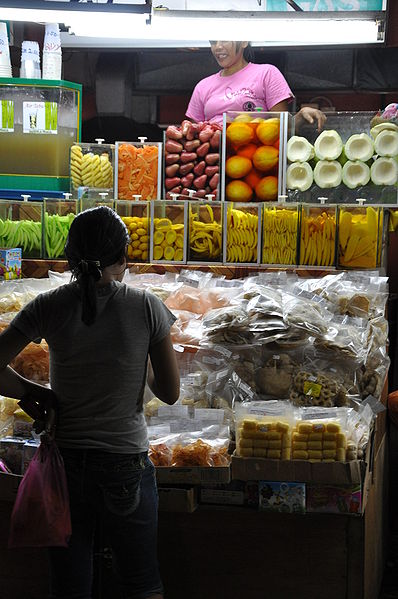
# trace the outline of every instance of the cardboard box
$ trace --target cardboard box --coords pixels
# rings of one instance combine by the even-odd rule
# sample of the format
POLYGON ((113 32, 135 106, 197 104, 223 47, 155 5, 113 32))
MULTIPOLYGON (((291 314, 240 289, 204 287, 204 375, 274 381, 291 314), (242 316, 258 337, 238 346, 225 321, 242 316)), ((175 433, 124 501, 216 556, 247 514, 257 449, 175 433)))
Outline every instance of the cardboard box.
POLYGON ((306 505, 306 487, 305 483, 272 481, 259 481, 259 506, 260 510, 285 513, 305 513, 306 505))
POLYGON ((158 487, 159 503, 159 511, 192 513, 197 508, 197 494, 196 489, 192 488, 185 489, 179 488, 158 487))
POLYGON ((200 488, 200 503, 204 504, 225 505, 237 505, 241 506, 244 505, 245 495, 245 484, 241 481, 231 481, 230 483, 224 484, 207 485, 200 488))
POLYGON ((228 467, 193 467, 189 468, 167 467, 156 467, 156 475, 158 484, 192 484, 215 483, 228 483, 231 478, 231 473, 229 465, 228 467))
POLYGON ((19 485, 23 477, 19 475, 9 474, 4 473, 0 472, 0 501, 14 502, 16 497, 19 485))
POLYGON ((357 460, 349 462, 319 463, 313 463, 302 460, 293 460, 289 461, 268 459, 264 458, 245 458, 232 455, 232 480, 260 480, 283 481, 316 482, 320 483, 353 484, 360 484, 364 477, 366 470, 366 462, 361 460, 357 460))
POLYGON ((363 501, 361 485, 347 486, 315 484, 308 484, 306 496, 306 512, 339 514, 350 515, 348 514, 361 515, 363 512, 363 501))
POLYGON ((21 248, 16 248, 6 249, 0 248, 0 278, 8 280, 21 278, 22 252, 21 248))

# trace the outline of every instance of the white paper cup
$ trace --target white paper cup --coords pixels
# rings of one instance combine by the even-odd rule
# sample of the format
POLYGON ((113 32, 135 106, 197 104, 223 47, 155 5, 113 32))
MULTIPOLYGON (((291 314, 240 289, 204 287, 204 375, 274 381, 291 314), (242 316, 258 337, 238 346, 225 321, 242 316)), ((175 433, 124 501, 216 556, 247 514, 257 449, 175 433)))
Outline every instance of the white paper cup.
POLYGON ((37 63, 31 60, 26 60, 21 63, 20 76, 21 78, 36 79, 41 79, 41 72, 40 68, 37 63))
POLYGON ((43 52, 60 53, 61 51, 61 44, 60 33, 58 23, 50 23, 46 24, 44 41, 43 48, 43 52))
POLYGON ((62 57, 61 53, 53 52, 43 52, 43 67, 42 71, 43 75, 43 79, 49 79, 58 80, 62 79, 62 57))
POLYGON ((7 29, 6 23, 0 22, 0 66, 11 67, 8 38, 7 29))
POLYGON ((32 41, 22 41, 22 46, 21 63, 28 62, 33 62, 37 64, 40 69, 40 56, 39 43, 32 41))

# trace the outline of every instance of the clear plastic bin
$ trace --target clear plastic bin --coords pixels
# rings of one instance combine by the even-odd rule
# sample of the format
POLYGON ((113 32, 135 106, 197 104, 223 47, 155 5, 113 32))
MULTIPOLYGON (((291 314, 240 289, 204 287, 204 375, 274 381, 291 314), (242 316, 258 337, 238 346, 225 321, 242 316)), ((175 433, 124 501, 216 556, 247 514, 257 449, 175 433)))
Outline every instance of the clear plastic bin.
POLYGON ((223 148, 222 190, 226 201, 242 202, 249 201, 276 201, 278 197, 284 193, 284 174, 286 167, 283 149, 288 127, 288 113, 252 112, 238 112, 231 111, 224 113, 223 148))
POLYGON ((84 194, 79 201, 80 211, 82 211, 100 206, 106 206, 114 210, 115 208, 115 200, 113 197, 113 195, 106 192, 101 192, 97 190, 87 190, 84 194))
POLYGON ((326 113, 327 119, 322 132, 317 131, 317 123, 303 122, 294 137, 290 137, 287 143, 286 153, 288 162, 286 179, 289 201, 316 203, 318 196, 326 196, 329 203, 345 204, 354 203, 357 198, 363 198, 372 204, 397 204, 398 162, 398 127, 388 134, 384 132, 380 138, 381 131, 373 128, 372 120, 375 112, 334 112, 326 113), (295 168, 294 163, 302 162, 302 167, 294 175, 295 168), (396 144, 385 138, 386 134, 392 137, 396 136, 396 144))
POLYGON ((159 201, 151 202, 151 247, 150 256, 151 262, 174 263, 185 264, 187 259, 187 246, 186 235, 188 227, 187 222, 188 206, 186 201, 173 201, 161 200, 159 201))
POLYGON ((43 202, 37 201, 0 200, 0 247, 7 249, 20 247, 22 250, 22 258, 41 258, 43 254, 42 250, 43 244, 42 234, 43 208, 43 202))
POLYGON ((336 245, 337 209, 335 205, 324 205, 305 205, 301 207, 300 249, 299 254, 299 264, 303 266, 334 267, 336 263, 336 254, 335 249, 336 245))
POLYGON ((383 210, 377 206, 360 206, 344 205, 339 207, 338 234, 338 267, 348 269, 348 268, 357 269, 373 269, 378 267, 380 256, 379 247, 380 221, 383 217, 383 210))
POLYGON ((78 212, 78 206, 79 204, 77 200, 69 199, 43 198, 44 232, 44 257, 47 259, 59 259, 65 257, 64 250, 65 245, 71 224, 78 212))
POLYGON ((276 265, 297 265, 297 260, 298 233, 299 227, 299 210, 297 204, 276 203, 263 203, 262 250, 262 263, 276 265))
POLYGON ((259 264, 260 260, 261 242, 261 204, 239 203, 227 203, 224 212, 224 245, 223 262, 229 264, 259 264))
POLYGON ((203 262, 222 263, 222 242, 223 206, 222 202, 213 202, 189 201, 189 238, 188 261, 197 262, 203 262))
POLYGON ((79 188, 87 188, 105 191, 113 195, 114 179, 115 146, 111 144, 103 144, 101 139, 97 139, 95 143, 80 143, 72 145, 70 151, 70 189, 74 197, 80 197, 79 188))
MULTIPOLYGON (((154 142, 127 142, 117 141, 116 147, 115 190, 115 198, 123 200, 153 200, 160 199, 161 195, 161 185, 162 143, 154 142)), ((147 138, 139 138, 144 141, 147 138)))
POLYGON ((136 262, 149 262, 150 219, 150 208, 148 202, 137 201, 137 202, 122 200, 116 200, 115 205, 115 209, 117 213, 121 218, 125 224, 129 232, 130 242, 127 251, 129 261, 136 262))

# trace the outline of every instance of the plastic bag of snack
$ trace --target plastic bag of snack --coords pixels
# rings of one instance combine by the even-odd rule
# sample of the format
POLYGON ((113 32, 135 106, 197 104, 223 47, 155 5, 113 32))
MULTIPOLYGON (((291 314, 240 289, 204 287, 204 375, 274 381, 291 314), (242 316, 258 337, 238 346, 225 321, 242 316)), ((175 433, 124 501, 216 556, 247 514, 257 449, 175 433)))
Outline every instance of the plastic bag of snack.
POLYGON ((345 408, 333 408, 306 407, 298 409, 295 426, 292 432, 292 460, 307 460, 313 462, 344 462, 349 459, 353 459, 348 449, 348 439, 347 418, 348 410, 345 408))

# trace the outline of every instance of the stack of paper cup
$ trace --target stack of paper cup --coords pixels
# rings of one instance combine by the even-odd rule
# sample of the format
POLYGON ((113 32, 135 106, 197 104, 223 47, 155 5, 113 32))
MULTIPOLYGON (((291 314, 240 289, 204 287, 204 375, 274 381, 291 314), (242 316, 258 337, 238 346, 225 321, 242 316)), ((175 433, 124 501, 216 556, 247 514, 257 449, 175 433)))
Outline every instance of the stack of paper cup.
POLYGON ((22 44, 21 67, 20 72, 20 77, 24 78, 28 78, 32 79, 41 78, 40 61, 40 55, 39 44, 34 41, 23 41, 22 44))
POLYGON ((47 79, 60 80, 62 72, 62 58, 60 34, 58 24, 49 23, 51 24, 46 24, 45 34, 43 50, 43 79, 47 79))
POLYGON ((12 77, 12 72, 10 59, 9 44, 8 39, 7 28, 6 23, 0 21, 0 77, 12 77))

